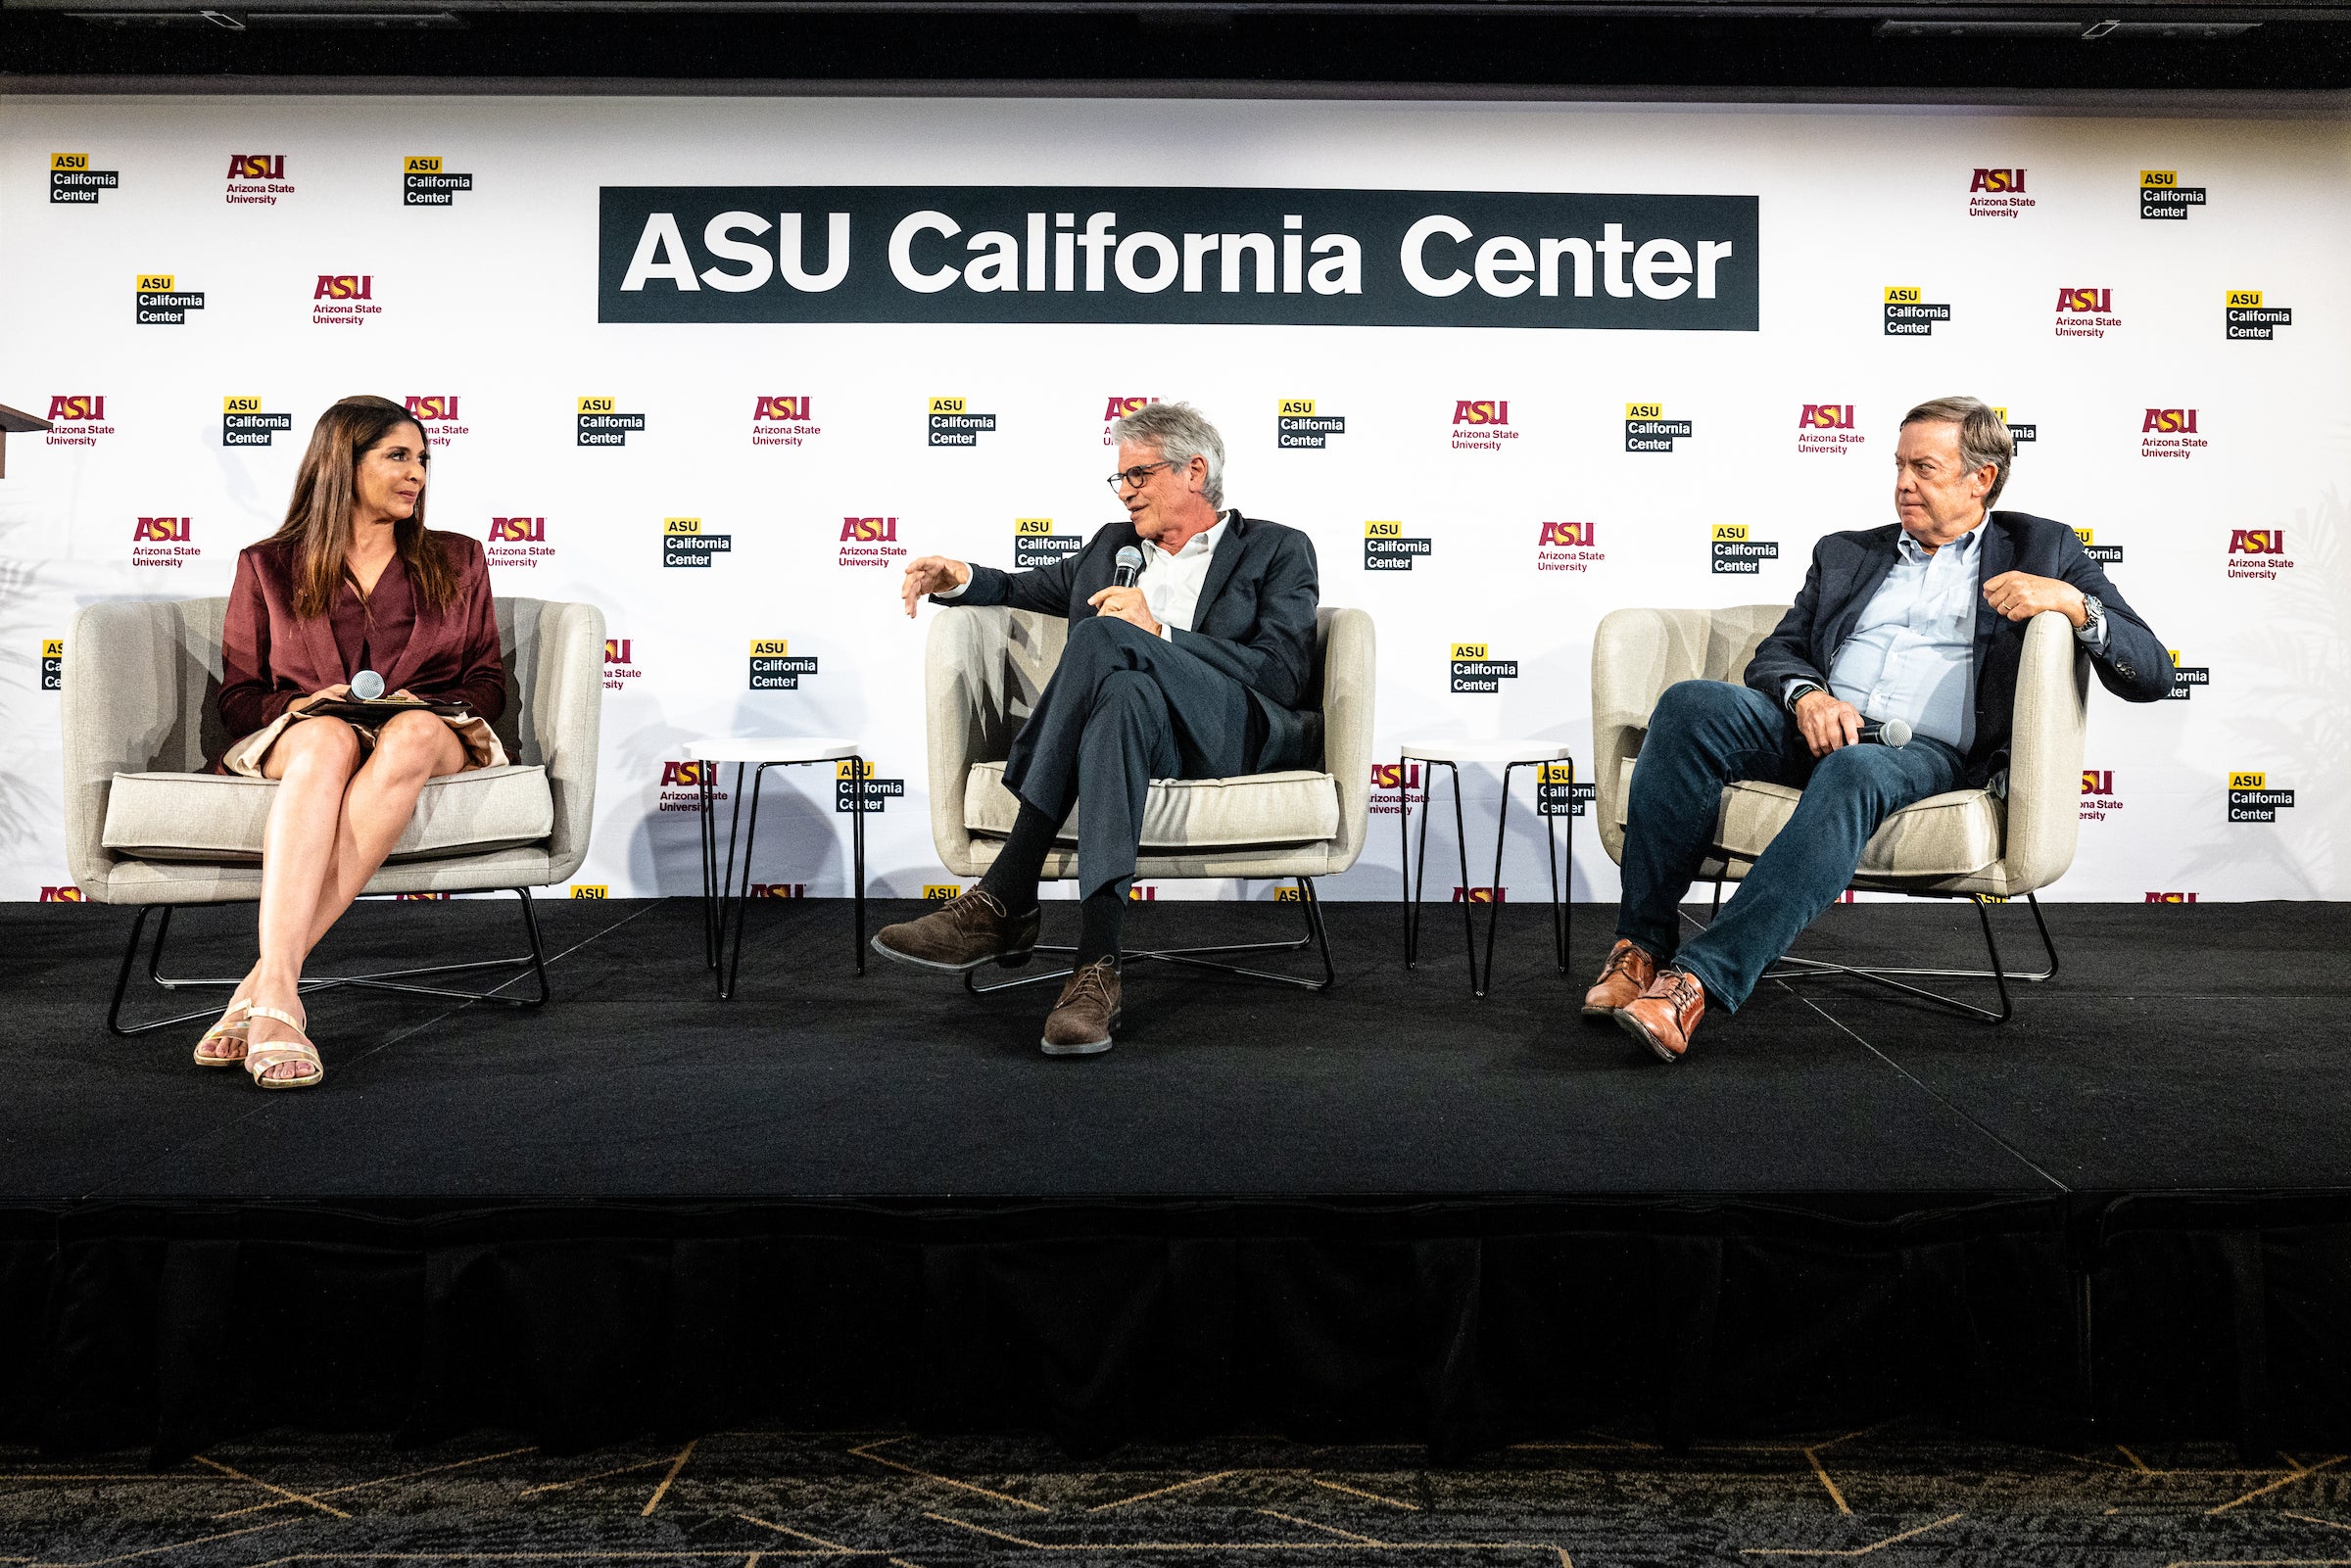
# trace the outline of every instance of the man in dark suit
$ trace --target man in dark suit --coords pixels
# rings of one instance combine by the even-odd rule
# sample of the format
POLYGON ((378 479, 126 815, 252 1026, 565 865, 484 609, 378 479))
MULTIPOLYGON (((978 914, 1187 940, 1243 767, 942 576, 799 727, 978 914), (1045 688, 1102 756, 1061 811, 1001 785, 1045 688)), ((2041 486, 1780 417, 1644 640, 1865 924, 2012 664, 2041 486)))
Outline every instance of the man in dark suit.
POLYGON ((1223 508, 1223 445, 1214 427, 1188 404, 1153 404, 1116 423, 1120 471, 1109 480, 1128 518, 1098 530, 1080 552, 1053 565, 1017 574, 929 555, 907 565, 901 591, 909 617, 924 594, 945 604, 1009 605, 1070 620, 1063 659, 1011 747, 1004 782, 1023 803, 1000 853, 975 888, 922 919, 886 927, 873 939, 877 951, 908 963, 956 973, 1030 954, 1038 940, 1038 877, 1057 831, 1081 801, 1079 845, 1080 917, 1074 970, 1046 1022, 1041 1049, 1057 1056, 1107 1051, 1120 1019, 1119 934, 1152 778, 1224 778, 1303 766, 1319 750, 1311 684, 1319 596, 1316 552, 1304 533, 1223 508), (1139 548, 1145 567, 1134 586, 1115 586, 1116 556, 1124 547, 1139 548))
POLYGON ((2161 700, 2172 687, 2168 650, 2088 557, 2071 528, 2028 513, 1987 510, 2004 486, 2014 454, 2008 429, 1991 408, 1969 397, 1922 404, 1904 418, 1896 450, 1895 524, 1823 537, 1794 606, 1750 661, 1744 683, 1680 682, 1661 696, 1638 759, 1628 806, 1618 940, 1582 1009, 1586 1019, 1613 1020, 1664 1061, 1679 1061, 1708 1004, 1736 1012, 1767 967, 1849 882, 1870 837, 1889 815, 1922 798, 1964 787, 2004 788, 2025 624, 2044 610, 2064 613, 2106 689, 2130 702, 2161 700), (1679 904, 1711 847, 1722 787, 1742 778, 1800 787, 1801 801, 1712 925, 1686 945, 1679 943, 1679 904), (1914 734, 1902 747, 1864 743, 1863 727, 1900 719, 1914 734))

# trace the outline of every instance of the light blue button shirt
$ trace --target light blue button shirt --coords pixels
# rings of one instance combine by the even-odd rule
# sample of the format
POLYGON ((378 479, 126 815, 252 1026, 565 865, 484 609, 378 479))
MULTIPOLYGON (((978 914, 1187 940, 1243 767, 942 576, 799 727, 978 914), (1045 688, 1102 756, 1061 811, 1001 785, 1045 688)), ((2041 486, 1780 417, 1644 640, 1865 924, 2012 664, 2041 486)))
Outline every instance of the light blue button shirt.
POLYGON ((1973 731, 1971 665, 1980 594, 1981 525, 1930 554, 1905 532, 1897 540, 1898 558, 1833 657, 1829 675, 1830 691, 1875 722, 1902 718, 1919 734, 1966 752, 1973 731))

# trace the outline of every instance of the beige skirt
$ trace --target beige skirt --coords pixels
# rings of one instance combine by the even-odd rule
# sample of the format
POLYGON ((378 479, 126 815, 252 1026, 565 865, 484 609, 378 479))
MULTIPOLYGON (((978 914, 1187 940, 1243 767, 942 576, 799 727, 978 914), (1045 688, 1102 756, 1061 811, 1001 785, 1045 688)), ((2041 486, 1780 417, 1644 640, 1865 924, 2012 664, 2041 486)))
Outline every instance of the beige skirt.
MULTIPOLYGON (((252 778, 264 778, 263 763, 278 736, 300 717, 289 711, 264 728, 231 743, 222 759, 222 771, 252 778)), ((456 717, 441 716, 458 737, 467 757, 463 771, 505 766, 509 760, 489 724, 477 716, 456 717)), ((351 727, 360 738, 362 759, 373 750, 380 727, 352 723, 351 727)))

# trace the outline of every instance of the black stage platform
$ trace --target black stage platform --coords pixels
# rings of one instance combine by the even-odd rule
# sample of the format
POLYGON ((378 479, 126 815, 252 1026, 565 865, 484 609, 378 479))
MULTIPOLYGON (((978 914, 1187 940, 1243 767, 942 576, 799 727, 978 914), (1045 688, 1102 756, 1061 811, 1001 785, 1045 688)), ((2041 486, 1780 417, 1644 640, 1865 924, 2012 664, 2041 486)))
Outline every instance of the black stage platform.
MULTIPOLYGON (((1571 1011, 1607 941, 1607 910, 1578 909, 1574 974, 1554 974, 1541 910, 1511 909, 1493 996, 1470 1000, 1457 931, 1434 910, 1427 959, 1405 973, 1393 905, 1327 904, 1340 982, 1322 996, 1144 967, 1128 973, 1126 1030, 1108 1057, 1048 1061, 1034 1047, 1049 986, 973 999, 952 978, 851 962, 845 904, 779 901, 754 908, 738 1000, 713 1000, 695 900, 541 903, 557 1000, 532 1013, 341 990, 313 999, 327 1085, 282 1096, 188 1064, 196 1026, 120 1041, 100 1026, 129 913, 88 905, 0 911, 10 982, 0 1000, 0 1434, 66 1448, 140 1440, 167 1453, 264 1422, 434 1434, 492 1422, 566 1446, 732 1419, 1043 1427, 1080 1452, 1136 1436, 1249 1430, 1427 1441, 1438 1455, 1602 1420, 1675 1441, 1925 1413, 1991 1428, 2306 1442, 2351 1431, 2351 1062, 2339 1026, 2351 911, 2318 905, 2051 906, 2065 968, 1998 1029, 1940 1015, 1854 982, 1768 987, 1668 1069, 1571 1011), (284 1361, 245 1353, 239 1336, 300 1328, 315 1354, 284 1361)), ((365 906, 332 938, 320 968, 435 962, 516 950, 512 900, 365 906)), ((1976 963, 1965 906, 1869 904, 1833 910, 1798 951, 1858 962, 1976 963)), ((1161 902, 1135 910, 1130 945, 1287 935, 1295 908, 1161 902)), ((221 974, 251 942, 249 907, 182 917, 172 969, 221 974)), ((2029 917, 1995 910, 2013 955, 2028 952, 2029 917)))

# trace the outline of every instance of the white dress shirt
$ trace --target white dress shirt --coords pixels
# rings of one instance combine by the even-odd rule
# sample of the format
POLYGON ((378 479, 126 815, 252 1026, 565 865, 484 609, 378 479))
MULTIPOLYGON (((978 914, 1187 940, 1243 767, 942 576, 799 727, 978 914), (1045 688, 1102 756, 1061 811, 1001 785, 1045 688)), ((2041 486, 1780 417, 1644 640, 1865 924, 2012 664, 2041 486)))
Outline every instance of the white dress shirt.
POLYGON ((1161 623, 1161 636, 1171 641, 1174 630, 1191 630, 1200 595, 1215 551, 1232 513, 1225 514, 1172 554, 1153 545, 1144 546, 1146 568, 1137 583, 1154 619, 1161 623))

